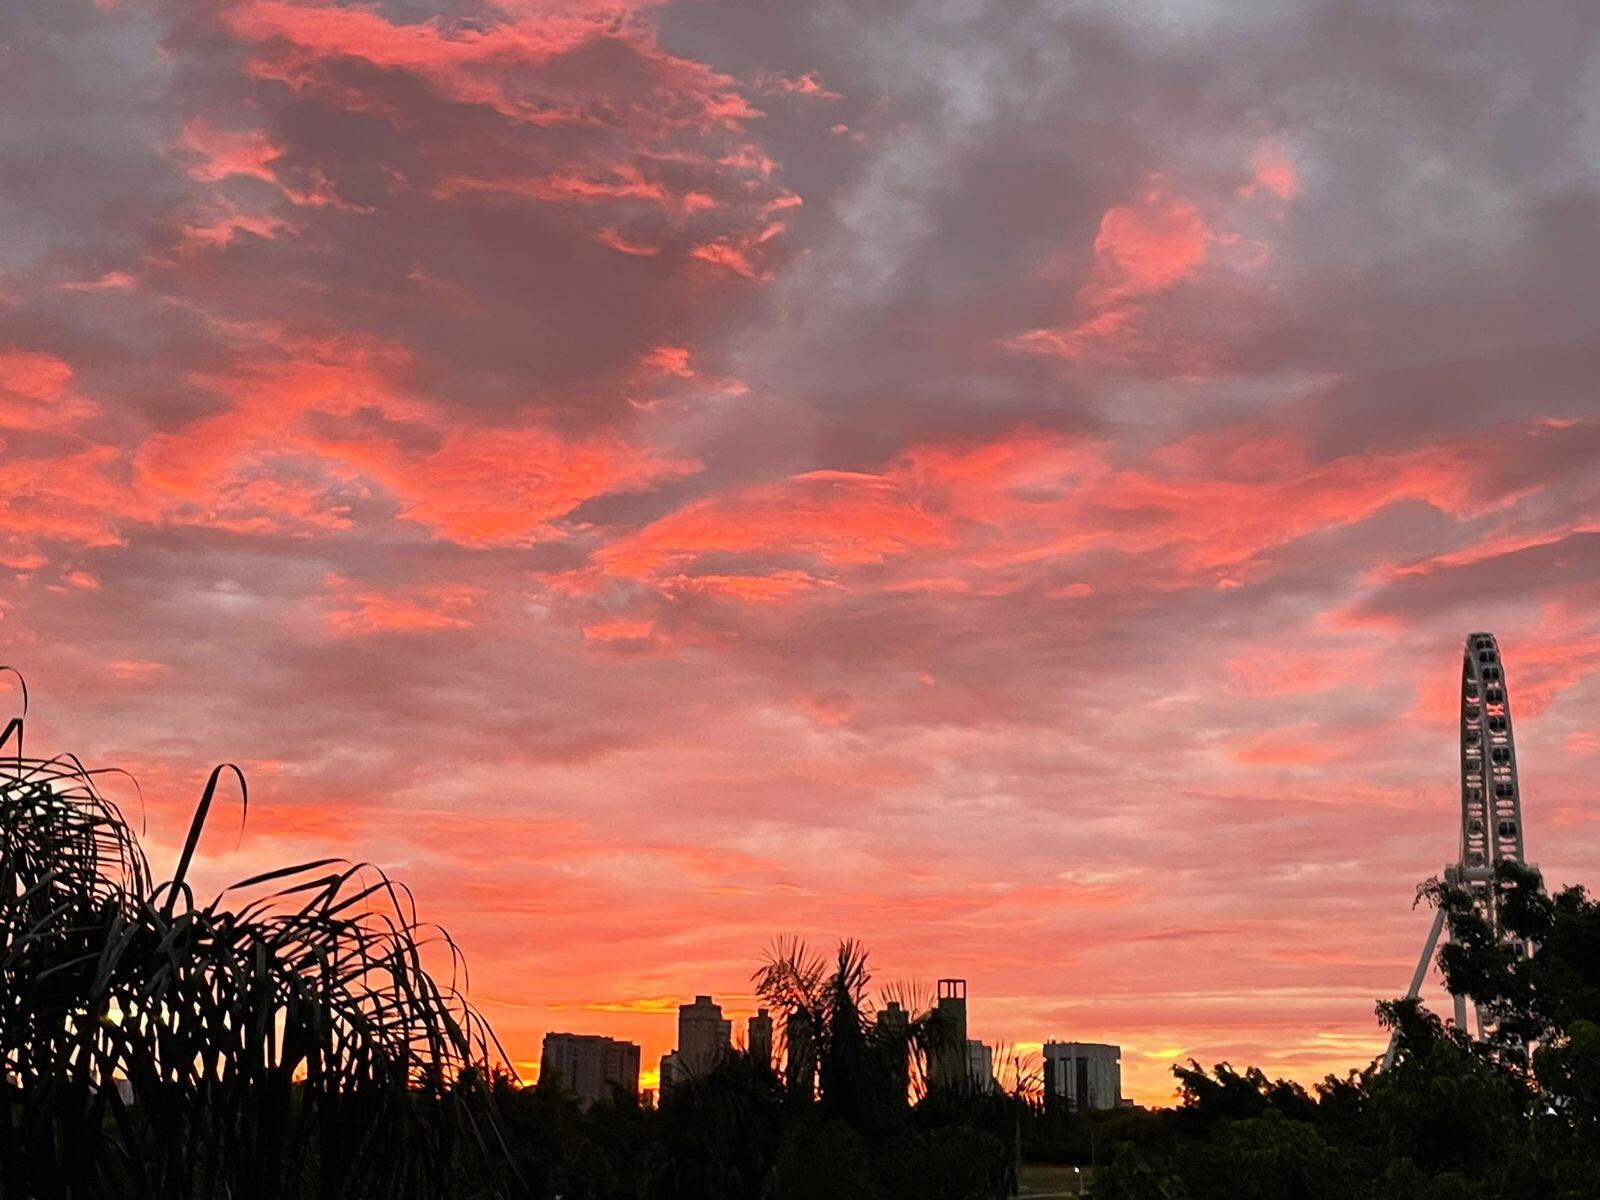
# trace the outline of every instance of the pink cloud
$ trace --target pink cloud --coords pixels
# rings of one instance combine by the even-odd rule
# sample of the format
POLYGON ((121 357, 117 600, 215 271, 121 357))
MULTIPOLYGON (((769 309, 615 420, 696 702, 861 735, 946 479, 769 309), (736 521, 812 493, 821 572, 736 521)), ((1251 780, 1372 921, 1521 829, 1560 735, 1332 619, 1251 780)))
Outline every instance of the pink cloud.
POLYGON ((678 511, 604 548, 596 558, 609 573, 643 578, 678 573, 680 566, 719 554, 801 554, 832 567, 881 561, 915 546, 935 544, 947 540, 940 519, 920 510, 891 477, 813 471, 775 487, 760 489, 729 500, 703 501, 678 511))
POLYGON ((645 643, 655 641, 655 630, 653 622, 647 619, 636 619, 624 617, 615 617, 583 626, 583 635, 586 640, 605 643, 630 642, 645 643))
POLYGON ((651 348, 641 361, 643 367, 659 373, 687 379, 695 377, 696 373, 690 365, 693 351, 691 347, 667 345, 659 345, 651 348))
POLYGON ((618 201, 643 201, 686 212, 693 212, 717 207, 717 201, 703 191, 675 192, 665 184, 650 180, 635 166, 624 164, 608 168, 602 173, 573 172, 544 178, 503 180, 448 177, 435 186, 435 194, 444 200, 466 195, 493 198, 525 198, 589 205, 618 201))
POLYGON ((143 510, 137 496, 116 478, 120 454, 114 447, 84 445, 44 458, 21 458, 13 456, 0 460, 0 529, 8 539, 27 543, 41 539, 67 542, 79 547, 104 547, 122 544, 122 519, 138 516, 143 510))
POLYGON ((661 247, 630 240, 613 228, 606 227, 596 231, 593 235, 596 241, 620 253, 640 257, 653 257, 661 253, 661 247))
POLYGON ((766 94, 782 96, 799 96, 816 100, 843 100, 842 95, 826 88, 820 83, 816 71, 793 77, 770 73, 762 73, 757 80, 756 88, 766 94))
POLYGON ((398 504, 400 517, 426 526, 442 537, 470 545, 519 544, 560 535, 554 523, 596 496, 644 489, 698 469, 693 462, 662 457, 611 434, 571 440, 538 426, 456 427, 408 389, 414 365, 402 347, 360 339, 288 339, 227 375, 202 376, 198 381, 227 400, 226 407, 180 431, 158 435, 144 444, 137 460, 148 486, 245 530, 277 531, 308 527, 339 527, 347 523, 347 506, 337 497, 353 485, 381 489, 398 504))
POLYGON ((473 624, 472 613, 484 594, 483 589, 466 585, 440 585, 417 589, 409 593, 389 591, 359 585, 336 575, 330 575, 324 582, 328 591, 330 606, 323 617, 327 626, 336 636, 348 637, 395 633, 422 633, 470 628, 473 624))
POLYGON ((1131 336, 1131 327, 1154 298, 1195 277, 1206 263, 1209 244, 1215 237, 1192 200, 1173 191, 1165 179, 1154 175, 1137 198, 1106 210, 1093 243, 1094 261, 1091 278, 1078 291, 1072 305, 1081 315, 1067 327, 1035 330, 1012 339, 1008 344, 1017 349, 1075 361, 1091 354, 1117 356, 1116 343, 1131 336))
POLYGON ((1247 198, 1265 193, 1284 203, 1295 199, 1300 193, 1299 175, 1293 160, 1280 142, 1268 141, 1259 145, 1252 156, 1250 165, 1252 173, 1250 182, 1240 191, 1247 198))
POLYGON ((572 443, 537 429, 458 431, 449 435, 438 451, 419 461, 409 474, 396 470, 391 479, 406 501, 401 515, 431 527, 443 536, 469 545, 518 544, 552 535, 554 520, 568 515, 587 500, 604 495, 643 490, 663 481, 691 474, 699 468, 695 462, 661 457, 610 437, 572 443))
POLYGON ((784 230, 785 226, 773 222, 755 235, 733 238, 724 238, 694 246, 690 251, 690 257, 753 281, 762 281, 771 277, 760 268, 760 248, 784 230))
POLYGON ((1315 766, 1329 761, 1340 754, 1339 744, 1311 724, 1301 724, 1262 732, 1246 739, 1234 749, 1234 759, 1243 766, 1315 766))
POLYGON ((98 412, 96 407, 73 389, 74 372, 68 363, 56 356, 30 351, 0 352, 0 430, 30 430, 63 432, 98 412))
POLYGON ((184 125, 179 141, 180 148, 196 161, 189 171, 198 181, 214 183, 233 176, 253 178, 277 185, 278 180, 272 164, 282 156, 284 148, 275 144, 260 130, 235 131, 220 127, 203 117, 195 117, 184 125))
POLYGON ((1263 697, 1314 694, 1352 683, 1381 671, 1381 666, 1370 651, 1344 648, 1321 651, 1286 651, 1268 654, 1256 653, 1230 661, 1226 666, 1231 688, 1243 695, 1263 697))
MULTIPOLYGON (((1113 469, 1096 446, 1021 430, 984 445, 916 445, 876 472, 809 471, 782 483, 691 504, 610 542, 594 558, 603 573, 682 587, 686 578, 727 575, 733 562, 744 577, 788 572, 787 595, 803 577, 830 579, 887 563, 898 572, 885 586, 955 592, 1006 590, 1002 579, 1049 562, 1076 560, 1097 550, 1144 556, 1159 564, 1153 582, 1167 587, 1234 587, 1263 570, 1266 556, 1311 535, 1363 522, 1396 503, 1418 502, 1460 519, 1510 505, 1526 491, 1484 492, 1475 465, 1484 438, 1391 456, 1352 456, 1312 463, 1304 447, 1245 426, 1171 443, 1142 469, 1113 469)), ((1093 583, 1077 581, 1077 597, 1093 594, 1093 583)), ((1327 664, 1328 677, 1352 664, 1327 664)))

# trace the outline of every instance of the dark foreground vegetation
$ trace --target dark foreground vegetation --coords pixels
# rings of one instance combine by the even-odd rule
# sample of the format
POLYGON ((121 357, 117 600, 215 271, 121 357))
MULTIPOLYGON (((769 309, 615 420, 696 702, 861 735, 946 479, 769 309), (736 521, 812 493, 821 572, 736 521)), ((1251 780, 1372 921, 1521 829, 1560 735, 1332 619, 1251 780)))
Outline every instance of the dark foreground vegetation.
POLYGON ((1382 1025, 1399 1033, 1399 1055, 1391 1070, 1328 1078, 1309 1093, 1294 1083, 1270 1080, 1257 1070, 1177 1068, 1183 1105, 1167 1112, 1133 1114, 1108 1122, 1100 1138, 1116 1144, 1109 1167, 1099 1172, 1091 1194, 1105 1200, 1169 1200, 1180 1197, 1256 1200, 1299 1197, 1309 1200, 1588 1200, 1600 1196, 1600 906, 1576 886, 1548 896, 1536 870, 1506 864, 1495 881, 1504 928, 1534 951, 1518 957, 1494 936, 1466 893, 1431 882, 1424 897, 1445 908, 1456 943, 1440 952, 1440 962, 1452 990, 1478 1003, 1492 1032, 1478 1042, 1412 1000, 1378 1004, 1382 1025))
POLYGON ((453 987, 436 982, 422 965, 423 946, 432 940, 451 964, 447 938, 420 925, 406 893, 376 871, 328 860, 287 867, 245 881, 206 904, 199 903, 187 877, 220 784, 239 772, 219 766, 206 786, 172 878, 157 882, 124 815, 99 792, 104 776, 70 758, 28 758, 19 718, 0 731, 0 1040, 4 1093, 0 1124, 0 1195, 10 1200, 90 1197, 236 1198, 457 1196, 457 1181, 504 1159, 484 1077, 496 1054, 490 1033, 453 987))
POLYGON ((1012 1195, 1022 1161, 1094 1164, 1089 1194, 1105 1200, 1475 1200, 1576 1200, 1600 1197, 1600 907, 1576 887, 1548 897, 1534 871, 1507 867, 1497 882, 1505 926, 1535 952, 1516 957, 1494 937, 1464 894, 1430 883, 1425 898, 1446 908, 1455 942, 1440 953, 1447 980, 1483 1008, 1491 1035, 1477 1042, 1414 1002, 1380 1003, 1378 1018, 1400 1038, 1395 1067, 1329 1078, 1309 1091, 1252 1069, 1178 1067, 1179 1108, 1074 1114, 1045 1100, 1027 1063, 1002 1055, 1001 1087, 978 1090, 947 1068, 957 1050, 925 995, 890 989, 902 1018, 878 1020, 864 949, 848 942, 826 961, 795 942, 776 945, 754 981, 784 1031, 803 1039, 816 1072, 791 1080, 744 1052, 673 1088, 658 1111, 623 1096, 584 1107, 555 1081, 515 1088, 489 1031, 455 988, 424 969, 424 956, 455 965, 447 937, 418 923, 408 895, 378 872, 325 860, 258 875, 202 905, 187 878, 226 768, 212 774, 172 879, 155 881, 131 829, 77 760, 25 758, 19 721, 0 737, 0 1053, 4 1059, 0 1196, 237 1198, 512 1197, 570 1200, 982 1200, 1012 1195))

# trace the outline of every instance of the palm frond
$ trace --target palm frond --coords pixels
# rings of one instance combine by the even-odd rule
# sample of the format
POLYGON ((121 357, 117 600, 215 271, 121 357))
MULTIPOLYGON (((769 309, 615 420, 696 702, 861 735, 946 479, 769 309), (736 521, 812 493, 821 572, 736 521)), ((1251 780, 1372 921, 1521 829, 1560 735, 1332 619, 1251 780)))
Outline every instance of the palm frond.
POLYGON ((0 983, 9 1002, 0 1009, 0 1063, 6 1100, 0 1131, 0 1184, 7 1195, 66 1196, 276 1197, 309 1194, 343 1197, 461 1194, 447 1186, 463 1148, 494 1146, 499 1135, 483 1082, 508 1062, 493 1034, 457 985, 463 959, 446 932, 420 922, 410 893, 374 867, 325 859, 263 871, 200 905, 187 878, 225 777, 244 778, 235 766, 221 765, 209 776, 172 878, 157 883, 130 825, 77 759, 27 757, 20 717, 6 726, 0 760, 0 983), (430 946, 447 958, 451 979, 436 980, 423 959, 430 946))

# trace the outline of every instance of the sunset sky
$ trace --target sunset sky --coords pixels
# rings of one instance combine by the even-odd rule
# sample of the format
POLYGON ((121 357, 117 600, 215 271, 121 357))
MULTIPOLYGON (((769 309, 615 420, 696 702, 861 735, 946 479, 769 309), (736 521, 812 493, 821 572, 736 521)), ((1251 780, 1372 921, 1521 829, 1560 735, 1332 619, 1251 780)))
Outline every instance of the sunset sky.
POLYGON ((1572 0, 1527 23, 1517 5, 1239 0, 378 0, 25 0, 0 12, 0 654, 28 677, 32 747, 134 772, 154 863, 168 868, 207 771, 231 759, 251 780, 248 826, 226 810, 204 845, 211 886, 284 861, 335 853, 388 867, 463 947, 475 998, 525 1070, 549 1028, 639 1039, 648 1069, 673 1042, 675 1004, 705 991, 748 1014, 751 970, 775 934, 866 939, 881 979, 966 977, 973 1037, 1024 1045, 1050 1037, 1120 1042, 1130 1094, 1164 1102, 1174 1058, 1227 1059, 1310 1080, 1380 1051, 1372 1001, 1404 990, 1429 920, 1411 895, 1457 848, 1455 696, 1464 634, 1491 629, 1504 648, 1521 761, 1528 854, 1556 882, 1600 883, 1600 262, 1600 5, 1572 0))

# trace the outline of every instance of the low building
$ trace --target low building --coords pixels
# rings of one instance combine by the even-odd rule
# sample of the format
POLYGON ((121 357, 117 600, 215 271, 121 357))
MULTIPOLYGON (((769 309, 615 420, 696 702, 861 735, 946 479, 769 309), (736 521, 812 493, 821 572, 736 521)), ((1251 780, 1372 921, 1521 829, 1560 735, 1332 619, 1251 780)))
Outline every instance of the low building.
POLYGON ((664 1099, 669 1093, 675 1081, 686 1076, 680 1065, 679 1057, 676 1051, 670 1051, 660 1059, 658 1085, 660 1098, 664 1099))
POLYGON ((554 1032, 544 1035, 540 1068, 540 1082, 558 1081, 588 1103, 609 1098, 618 1090, 637 1097, 640 1066, 640 1049, 638 1045, 601 1036, 554 1032))
POLYGON ((770 1067, 772 1062, 774 1033, 774 1023, 768 1009, 762 1008, 747 1020, 747 1049, 752 1058, 758 1062, 770 1067))
POLYGON ((1046 1100, 1065 1101, 1073 1111, 1111 1109, 1121 1104, 1120 1077, 1120 1046, 1107 1044, 1068 1042, 1046 1042, 1043 1047, 1043 1077, 1046 1100))

